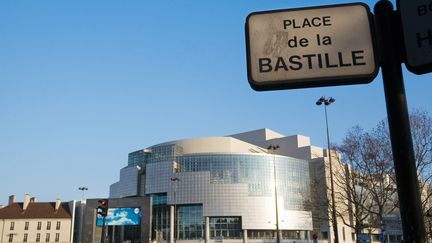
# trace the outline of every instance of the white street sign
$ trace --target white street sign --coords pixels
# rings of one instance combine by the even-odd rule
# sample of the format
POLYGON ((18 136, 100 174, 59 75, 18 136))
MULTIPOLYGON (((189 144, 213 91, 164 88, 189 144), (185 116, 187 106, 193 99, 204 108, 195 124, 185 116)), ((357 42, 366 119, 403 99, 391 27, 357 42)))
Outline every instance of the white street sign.
POLYGON ((251 85, 255 90, 266 90, 326 86, 365 83, 371 82, 378 72, 378 66, 374 50, 374 38, 371 26, 371 14, 367 5, 359 3, 319 7, 261 12, 252 13, 247 17, 246 24, 247 53, 248 63, 248 78, 251 85))
POLYGON ((406 64, 408 69, 413 72, 419 74, 430 72, 432 72, 432 0, 400 0, 398 3, 398 9, 400 10, 405 43, 405 47, 407 56, 406 64))

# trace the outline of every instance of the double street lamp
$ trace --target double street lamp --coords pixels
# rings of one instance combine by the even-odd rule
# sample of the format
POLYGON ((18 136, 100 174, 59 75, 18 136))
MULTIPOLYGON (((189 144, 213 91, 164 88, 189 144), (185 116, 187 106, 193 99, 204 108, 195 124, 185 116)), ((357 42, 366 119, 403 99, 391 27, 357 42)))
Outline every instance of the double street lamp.
POLYGON ((330 148, 329 129, 328 125, 327 110, 327 106, 328 106, 335 102, 335 99, 331 97, 327 98, 323 96, 316 101, 316 105, 320 106, 320 105, 324 104, 325 116, 326 127, 327 135, 327 142, 328 152, 329 164, 330 170, 329 168, 330 175, 331 193, 332 205, 331 203, 332 211, 332 221, 334 236, 334 241, 335 243, 339 243, 338 231, 336 213, 335 196, 334 185, 332 159, 330 148))
POLYGON ((78 190, 82 191, 81 202, 84 198, 84 191, 87 191, 89 189, 87 187, 81 186, 83 187, 79 187, 78 190))

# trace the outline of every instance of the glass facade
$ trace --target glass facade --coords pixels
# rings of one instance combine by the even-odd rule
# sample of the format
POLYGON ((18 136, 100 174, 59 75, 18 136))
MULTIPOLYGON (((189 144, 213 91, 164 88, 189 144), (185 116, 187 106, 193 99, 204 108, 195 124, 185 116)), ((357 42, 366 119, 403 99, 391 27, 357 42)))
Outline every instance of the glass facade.
POLYGON ((167 198, 166 194, 153 194, 152 197, 152 205, 153 203, 152 212, 152 240, 156 240, 156 241, 169 239, 170 219, 170 208, 167 204, 167 198))
POLYGON ((176 239, 185 240, 204 239, 204 222, 202 205, 182 205, 177 207, 176 214, 177 215, 176 220, 176 239))
POLYGON ((282 239, 307 239, 307 231, 299 230, 282 230, 281 233, 282 239))
POLYGON ((138 189, 138 169, 134 166, 128 167, 130 166, 126 167, 125 167, 120 170, 120 180, 118 185, 119 191, 119 197, 124 197, 133 196, 137 195, 138 189))
POLYGON ((210 217, 210 238, 213 239, 222 237, 224 239, 242 239, 241 218, 239 217, 210 217))
POLYGON ((156 194, 152 195, 152 204, 155 205, 166 205, 167 203, 167 195, 165 194, 156 194))
MULTIPOLYGON (((248 230, 247 235, 248 235, 248 239, 275 239, 276 237, 276 231, 274 230, 248 230)), ((307 239, 307 231, 301 230, 280 230, 281 235, 282 239, 294 239, 303 240, 307 239)))
POLYGON ((128 154, 128 166, 145 165, 146 157, 149 155, 143 150, 137 150, 139 151, 132 152, 128 154))
POLYGON ((270 230, 249 230, 247 231, 248 239, 273 239, 276 237, 275 232, 276 231, 270 230))
POLYGON ((113 191, 119 191, 121 195, 113 193, 113 196, 121 197, 135 195, 137 192, 136 181, 130 178, 135 178, 137 171, 134 165, 143 165, 146 163, 154 163, 164 161, 176 161, 178 166, 177 172, 210 172, 210 183, 215 184, 247 184, 248 188, 248 196, 257 196, 270 197, 274 195, 274 177, 273 164, 275 164, 277 183, 278 196, 283 198, 283 209, 288 210, 306 210, 305 202, 310 199, 309 176, 309 165, 308 161, 278 155, 250 154, 205 154, 183 155, 183 148, 175 144, 165 145, 151 147, 151 153, 146 153, 142 150, 136 151, 129 154, 128 167, 122 169, 121 176, 126 178, 121 178, 120 183, 113 185, 113 191))
POLYGON ((107 243, 127 242, 134 243, 142 242, 140 238, 141 238, 141 226, 137 225, 114 225, 112 226, 107 226, 107 233, 109 237, 107 239, 107 243))
MULTIPOLYGON (((228 187, 238 184, 246 185, 247 197, 261 197, 270 198, 274 197, 274 174, 276 170, 278 196, 283 198, 283 203, 279 205, 279 210, 306 210, 306 203, 309 199, 309 165, 308 161, 278 155, 248 154, 208 154, 176 155, 178 146, 162 146, 156 161, 163 162, 160 166, 154 167, 159 169, 169 166, 164 173, 172 173, 165 176, 158 176, 155 180, 164 180, 155 184, 159 186, 165 183, 170 197, 166 193, 160 194, 152 194, 153 210, 152 240, 164 239, 168 241, 170 233, 170 207, 173 203, 172 194, 173 189, 168 176, 172 176, 174 164, 178 164, 178 177, 183 173, 198 172, 208 172, 209 178, 209 185, 219 185, 228 187), (176 163, 167 163, 169 158, 176 163)), ((203 210, 203 205, 189 204, 183 202, 176 205, 174 232, 174 238, 181 240, 205 239, 205 228, 203 210)), ((227 239, 241 239, 243 236, 241 218, 241 214, 236 214, 240 216, 220 217, 210 217, 210 238, 215 239, 219 237, 227 239)), ((276 231, 264 229, 248 231, 248 235, 254 239, 273 239, 276 231)), ((299 239, 298 231, 282 231, 283 238, 299 239)), ((190 185, 184 185, 181 180, 177 185, 184 188, 183 193, 193 195, 193 190, 187 189, 190 185)), ((189 180, 193 181, 193 174, 188 174, 189 180)), ((148 163, 157 163, 149 159, 148 163)))
MULTIPOLYGON (((176 209, 175 235, 176 239, 187 240, 204 239, 204 221, 202 205, 177 205, 176 209)), ((167 205, 167 198, 166 194, 154 194, 152 197, 153 206, 152 223, 152 240, 165 240, 169 239, 170 219, 170 205, 167 205)))
POLYGON ((305 210, 305 202, 310 198, 309 179, 309 164, 307 161, 283 156, 238 154, 205 154, 201 155, 194 155, 180 156, 176 159, 179 165, 179 172, 189 172, 210 171, 210 183, 217 184, 217 183, 226 184, 248 184, 248 196, 258 196, 271 197, 274 192, 274 177, 273 162, 275 165, 277 184, 278 196, 282 196, 284 200, 283 208, 286 210, 305 210))
POLYGON ((148 157, 148 163, 151 163, 163 161, 170 161, 168 160, 174 161, 176 157, 181 156, 183 153, 183 148, 174 144, 169 144, 171 145, 164 145, 151 147, 151 152, 148 157))

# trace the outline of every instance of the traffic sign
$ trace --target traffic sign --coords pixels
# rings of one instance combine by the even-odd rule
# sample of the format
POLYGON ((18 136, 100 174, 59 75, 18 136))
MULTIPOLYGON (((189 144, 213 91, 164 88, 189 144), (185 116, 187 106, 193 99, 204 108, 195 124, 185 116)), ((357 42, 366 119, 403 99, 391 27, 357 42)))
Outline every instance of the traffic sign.
POLYGON ((432 72, 432 1, 428 0, 399 0, 397 3, 401 14, 401 18, 407 59, 405 63, 408 69, 412 72, 418 74, 423 74, 428 72, 432 72))
POLYGON ((378 65, 376 55, 374 50, 375 44, 370 11, 367 5, 360 3, 346 4, 251 13, 247 18, 246 23, 247 61, 249 82, 253 89, 258 90, 290 89, 297 88, 327 86, 366 83, 371 82, 378 73, 378 65))

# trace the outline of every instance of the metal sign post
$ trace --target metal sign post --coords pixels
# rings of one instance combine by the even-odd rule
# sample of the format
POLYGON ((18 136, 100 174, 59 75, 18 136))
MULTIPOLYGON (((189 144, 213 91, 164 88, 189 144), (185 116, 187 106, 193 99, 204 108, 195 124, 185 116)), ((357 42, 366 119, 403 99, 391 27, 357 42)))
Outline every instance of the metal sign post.
POLYGON ((398 27, 399 21, 393 10, 393 6, 391 2, 386 0, 382 0, 376 4, 374 10, 379 30, 378 31, 381 43, 381 54, 382 60, 381 64, 388 118, 396 177, 402 223, 403 228, 404 242, 413 242, 420 243, 425 242, 425 230, 417 175, 416 170, 416 165, 410 128, 409 117, 404 86, 401 66, 402 46, 396 44, 400 38, 400 27, 398 27))
POLYGON ((101 243, 106 243, 106 232, 105 234, 106 230, 106 223, 105 218, 106 218, 104 215, 103 220, 102 228, 101 239, 101 243))

